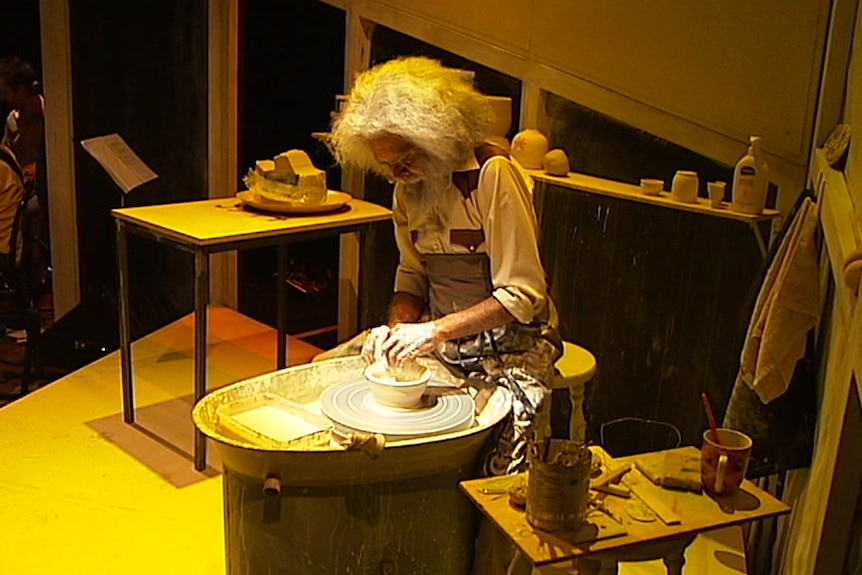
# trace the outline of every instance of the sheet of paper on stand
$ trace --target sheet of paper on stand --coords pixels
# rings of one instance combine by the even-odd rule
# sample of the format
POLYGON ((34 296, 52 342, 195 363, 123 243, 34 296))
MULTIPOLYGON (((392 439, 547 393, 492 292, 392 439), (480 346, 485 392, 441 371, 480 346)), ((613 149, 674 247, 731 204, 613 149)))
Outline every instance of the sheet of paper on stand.
POLYGON ((114 133, 108 135, 82 140, 81 143, 84 148, 105 170, 117 185, 127 194, 135 188, 158 177, 127 144, 119 134, 114 133))

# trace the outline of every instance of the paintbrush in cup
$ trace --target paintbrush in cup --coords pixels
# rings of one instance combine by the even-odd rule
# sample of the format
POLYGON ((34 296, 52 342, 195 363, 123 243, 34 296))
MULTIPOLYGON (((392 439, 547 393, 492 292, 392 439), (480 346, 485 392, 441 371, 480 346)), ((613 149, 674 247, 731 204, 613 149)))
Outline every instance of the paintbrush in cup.
POLYGON ((712 433, 712 439, 716 445, 722 445, 717 431, 718 427, 716 422, 716 418, 710 399, 706 392, 701 392, 701 398, 712 433))

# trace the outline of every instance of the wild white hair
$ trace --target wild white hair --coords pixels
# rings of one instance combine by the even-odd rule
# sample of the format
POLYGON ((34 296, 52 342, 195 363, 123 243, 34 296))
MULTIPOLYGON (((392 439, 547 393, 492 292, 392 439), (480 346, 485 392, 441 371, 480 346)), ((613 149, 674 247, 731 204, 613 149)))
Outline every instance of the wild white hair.
POLYGON ((381 64, 359 75, 344 107, 334 120, 330 146, 338 162, 387 175, 388 169, 374 159, 368 140, 381 135, 398 135, 420 149, 438 167, 451 171, 461 166, 472 156, 474 148, 483 143, 494 120, 494 112, 487 98, 474 88, 471 75, 463 70, 444 67, 440 62, 426 57, 404 57, 381 64))

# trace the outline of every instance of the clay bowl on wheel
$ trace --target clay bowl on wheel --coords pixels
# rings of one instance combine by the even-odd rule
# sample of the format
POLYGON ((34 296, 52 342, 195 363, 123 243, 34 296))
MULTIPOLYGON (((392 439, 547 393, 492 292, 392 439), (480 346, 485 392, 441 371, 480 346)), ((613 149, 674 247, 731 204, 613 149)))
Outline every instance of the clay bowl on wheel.
POLYGON ((370 365, 364 370, 364 375, 368 382, 377 403, 388 407, 407 408, 415 408, 421 406, 424 393, 431 376, 431 371, 415 362, 408 363, 401 367, 394 368, 381 361, 370 365))

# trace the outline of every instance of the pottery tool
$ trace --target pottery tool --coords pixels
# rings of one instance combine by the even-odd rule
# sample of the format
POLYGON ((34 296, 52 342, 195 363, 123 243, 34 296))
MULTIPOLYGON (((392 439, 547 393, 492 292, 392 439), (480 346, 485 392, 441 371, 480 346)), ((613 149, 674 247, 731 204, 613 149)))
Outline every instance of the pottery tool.
POLYGON ((593 490, 623 498, 630 498, 631 494, 630 490, 627 486, 621 485, 608 484, 601 486, 590 486, 593 490))
POLYGON ((717 445, 721 445, 720 439, 717 430, 718 428, 714 411, 710 399, 706 392, 701 392, 701 398, 712 433, 712 439, 717 445))
POLYGON ((628 487, 618 484, 623 475, 631 470, 631 464, 612 468, 606 465, 604 471, 596 478, 590 482, 590 488, 594 490, 625 498, 631 497, 630 491, 628 487))
POLYGON ((638 485, 631 482, 627 482, 628 487, 630 488, 633 495, 658 516, 661 521, 668 525, 679 524, 681 520, 659 497, 649 491, 648 486, 638 485))

